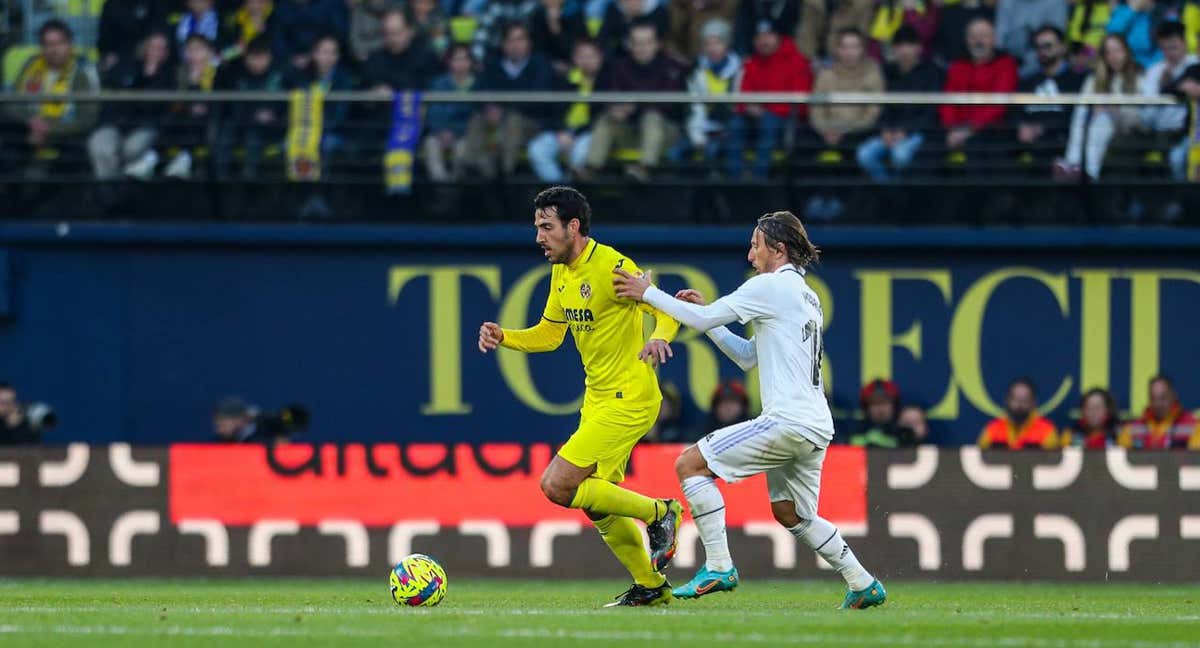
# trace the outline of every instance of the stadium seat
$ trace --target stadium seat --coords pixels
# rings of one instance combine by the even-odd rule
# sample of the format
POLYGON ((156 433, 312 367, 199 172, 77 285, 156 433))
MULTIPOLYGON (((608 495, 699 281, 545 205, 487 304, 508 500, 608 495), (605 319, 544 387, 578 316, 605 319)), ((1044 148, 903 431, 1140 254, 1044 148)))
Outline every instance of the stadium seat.
POLYGON ((471 43, 475 32, 478 26, 477 20, 473 17, 467 16, 456 16, 449 19, 449 25, 452 42, 457 43, 471 43))
POLYGON ((14 45, 5 51, 3 57, 3 80, 5 89, 11 89, 13 82, 28 59, 37 53, 39 48, 35 45, 14 45))

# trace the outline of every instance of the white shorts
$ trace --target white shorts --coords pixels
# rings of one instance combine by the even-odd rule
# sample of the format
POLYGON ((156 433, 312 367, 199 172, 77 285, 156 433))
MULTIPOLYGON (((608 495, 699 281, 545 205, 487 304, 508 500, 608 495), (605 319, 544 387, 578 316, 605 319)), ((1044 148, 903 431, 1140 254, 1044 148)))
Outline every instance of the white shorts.
POLYGON ((769 497, 772 502, 793 501, 799 517, 809 520, 816 518, 822 465, 826 450, 773 420, 761 417, 716 430, 700 440, 697 444, 711 471, 726 482, 732 483, 766 472, 769 497))

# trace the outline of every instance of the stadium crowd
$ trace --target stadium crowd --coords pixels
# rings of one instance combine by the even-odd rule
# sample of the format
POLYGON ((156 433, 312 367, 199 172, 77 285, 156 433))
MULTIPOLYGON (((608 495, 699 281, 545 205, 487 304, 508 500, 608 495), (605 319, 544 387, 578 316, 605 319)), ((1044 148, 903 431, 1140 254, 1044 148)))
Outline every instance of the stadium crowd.
MULTIPOLYGON (((444 0, 106 0, 93 42, 77 42, 65 21, 42 23, 37 48, 7 83, 13 92, 40 95, 97 90, 269 91, 294 89, 469 92, 562 90, 575 93, 688 91, 699 99, 690 106, 659 104, 428 104, 425 109, 418 148, 424 176, 437 182, 531 172, 546 183, 620 172, 637 181, 677 171, 738 180, 767 178, 789 162, 822 172, 859 171, 881 183, 921 168, 941 173, 1012 172, 1033 177, 1099 178, 1110 168, 1187 178, 1193 138, 1188 105, 1145 107, 988 106, 705 104, 702 99, 735 91, 1061 93, 1074 92, 1200 98, 1200 5, 1194 0, 444 0)), ((270 103, 108 104, 45 101, 6 104, 0 151, 7 168, 35 169, 72 145, 87 154, 95 178, 258 178, 293 138, 288 106, 270 103)), ((329 168, 384 157, 393 125, 391 112, 378 103, 326 105, 319 133, 320 163, 329 168)))

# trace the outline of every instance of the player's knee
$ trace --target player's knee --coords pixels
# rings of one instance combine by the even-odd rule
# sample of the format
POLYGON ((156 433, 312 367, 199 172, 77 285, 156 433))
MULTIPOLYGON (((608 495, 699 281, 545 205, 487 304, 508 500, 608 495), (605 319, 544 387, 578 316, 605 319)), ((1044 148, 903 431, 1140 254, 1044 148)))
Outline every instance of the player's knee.
POLYGON ((796 513, 794 502, 772 502, 771 506, 774 519, 780 524, 786 528, 792 528, 802 523, 803 519, 796 513))
POLYGON ((693 445, 688 448, 676 458, 674 467, 678 478, 681 482, 686 479, 693 476, 702 475, 706 473, 706 464, 703 458, 697 447, 693 445))
POLYGON ((543 474, 540 485, 542 491, 548 500, 563 507, 570 507, 575 495, 575 487, 569 485, 549 474, 543 474))

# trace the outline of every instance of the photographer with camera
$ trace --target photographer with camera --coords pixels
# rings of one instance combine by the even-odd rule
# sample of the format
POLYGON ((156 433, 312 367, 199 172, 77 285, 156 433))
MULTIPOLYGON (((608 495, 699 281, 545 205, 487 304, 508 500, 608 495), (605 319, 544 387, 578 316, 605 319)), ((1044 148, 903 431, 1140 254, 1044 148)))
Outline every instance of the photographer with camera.
POLYGON ((57 416, 49 406, 43 403, 35 403, 24 405, 18 402, 16 389, 10 383, 0 382, 0 445, 19 445, 36 444, 40 442, 42 431, 56 426, 57 416))
POLYGON ((223 399, 217 403, 213 413, 214 441, 220 443, 260 443, 264 444, 287 443, 292 435, 307 428, 309 417, 307 409, 299 405, 291 405, 282 409, 276 414, 261 413, 258 408, 248 405, 241 397, 232 396, 223 399))

